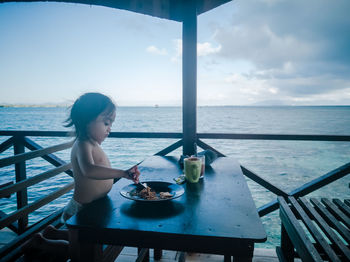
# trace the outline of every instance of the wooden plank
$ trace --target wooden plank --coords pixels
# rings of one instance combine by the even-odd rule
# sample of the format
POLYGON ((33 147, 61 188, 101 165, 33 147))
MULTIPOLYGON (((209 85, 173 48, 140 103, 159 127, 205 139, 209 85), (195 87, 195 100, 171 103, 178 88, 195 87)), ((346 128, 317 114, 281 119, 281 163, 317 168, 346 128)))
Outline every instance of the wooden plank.
POLYGON ((280 246, 276 246, 276 253, 279 261, 282 262, 286 262, 288 261, 285 257, 282 251, 280 246))
MULTIPOLYGON (((336 135, 314 135, 292 134, 285 135, 281 134, 260 134, 238 133, 198 133, 196 138, 209 139, 227 139, 231 140, 235 139, 240 140, 276 140, 305 141, 350 141, 350 136, 336 135)), ((111 132, 109 137, 122 138, 182 138, 182 133, 149 132, 111 132)), ((0 136, 13 136, 17 135, 24 136, 55 137, 75 137, 74 132, 56 131, 26 131, 4 130, 0 130, 0 136)))
POLYGON ((311 220, 299 204, 293 197, 289 197, 289 199, 291 203, 294 207, 296 211, 306 226, 317 243, 319 243, 323 250, 323 252, 327 254, 328 258, 332 261, 340 261, 340 260, 337 255, 320 232, 318 230, 311 220))
POLYGON ((251 179, 255 182, 267 189, 273 193, 280 196, 287 197, 288 197, 288 194, 276 186, 272 184, 263 178, 259 176, 253 172, 243 166, 241 166, 243 172, 245 176, 249 177, 251 179))
MULTIPOLYGON (((108 137, 119 138, 176 138, 181 139, 182 137, 182 133, 174 132, 111 132, 108 137)), ((75 136, 74 132, 56 131, 26 131, 4 130, 0 130, 0 136, 13 136, 17 135, 19 136, 42 137, 75 137, 75 136)))
POLYGON ((123 247, 121 246, 107 245, 103 250, 102 258, 102 262, 114 262, 119 255, 123 249, 123 247))
MULTIPOLYGON (((26 179, 26 163, 24 162, 16 162, 15 165, 15 171, 16 183, 26 179)), ((28 204, 27 189, 28 188, 24 188, 21 190, 16 192, 17 204, 17 209, 20 209, 24 207, 28 204)), ((20 136, 15 136, 14 139, 14 153, 16 156, 25 154, 24 141, 24 137, 20 136)), ((28 217, 26 214, 25 216, 21 216, 21 217, 18 221, 18 232, 21 233, 25 231, 28 224, 28 217)), ((13 220, 11 223, 14 222, 13 220)))
POLYGON ((198 133, 197 136, 198 138, 207 139, 224 139, 255 140, 280 140, 303 141, 350 141, 350 136, 334 135, 313 135, 291 134, 287 134, 289 135, 281 134, 248 134, 234 133, 236 134, 228 133, 198 133))
POLYGON ((111 132, 109 135, 109 137, 116 138, 153 138, 160 139, 167 138, 182 139, 183 135, 182 133, 168 132, 111 132))
POLYGON ((29 131, 11 130, 0 130, 0 136, 37 136, 56 137, 60 137, 75 136, 73 132, 57 131, 35 131, 33 130, 29 131))
POLYGON ((51 170, 47 171, 35 176, 16 183, 14 185, 13 183, 8 185, 3 188, 0 189, 0 198, 5 197, 8 195, 10 195, 15 192, 22 190, 49 178, 53 177, 71 168, 71 163, 64 165, 51 170))
POLYGON ((186 260, 186 252, 179 252, 179 255, 178 262, 185 262, 186 260))
POLYGON ((339 199, 333 199, 333 202, 337 205, 339 209, 343 211, 349 218, 350 216, 350 207, 348 206, 339 199))
POLYGON ((294 250, 294 246, 289 236, 283 223, 281 223, 281 239, 280 237, 281 246, 280 250, 283 255, 284 260, 288 262, 293 262, 296 255, 294 250))
POLYGON ((350 229, 350 218, 346 215, 332 202, 328 199, 326 198, 322 198, 321 201, 327 208, 330 213, 335 216, 337 220, 342 222, 344 224, 350 229))
POLYGON ((345 198, 344 203, 350 207, 350 199, 346 199, 345 198))
POLYGON ((15 182, 11 181, 0 185, 0 198, 9 198, 11 197, 11 193, 3 194, 1 194, 2 191, 9 186, 13 185, 14 183, 15 182))
POLYGON ((348 163, 343 165, 319 177, 290 192, 289 195, 296 197, 299 197, 304 196, 310 193, 331 183, 349 174, 350 172, 350 162, 348 163))
MULTIPOLYGON (((43 156, 42 157, 42 158, 52 164, 57 167, 60 166, 67 164, 68 163, 53 154, 48 154, 43 156)), ((43 147, 42 147, 28 137, 25 137, 25 146, 29 149, 33 151, 34 150, 43 149, 43 147)), ((64 172, 73 178, 73 172, 72 170, 68 170, 64 172)))
POLYGON ((25 153, 20 153, 10 157, 0 159, 0 167, 9 166, 7 165, 15 164, 28 160, 45 155, 58 151, 60 151, 71 147, 74 142, 75 141, 71 141, 69 142, 49 147, 42 149, 29 152, 25 153))
POLYGON ((46 204, 57 198, 62 195, 70 191, 74 186, 74 182, 73 182, 66 185, 58 190, 55 191, 49 195, 41 198, 34 202, 16 211, 5 217, 0 219, 0 229, 15 221, 21 217, 28 214, 46 204))
MULTIPOLYGON (((19 223, 16 222, 12 223, 6 226, 10 229, 17 234, 19 233, 18 230, 18 224, 19 223)), ((0 210, 0 219, 2 219, 2 218, 7 216, 8 215, 4 212, 0 210)))
POLYGON ((160 260, 162 257, 163 253, 162 249, 157 249, 156 247, 154 250, 154 260, 160 260))
POLYGON ((259 216, 262 217, 278 209, 279 208, 279 204, 276 198, 268 203, 261 206, 262 207, 257 208, 259 216))
POLYGON ((201 140, 199 139, 197 139, 197 145, 203 149, 206 150, 210 150, 214 152, 220 157, 224 157, 226 156, 222 153, 218 151, 212 147, 201 140))
MULTIPOLYGON (((331 171, 322 176, 319 177, 295 189, 291 191, 288 195, 296 197, 300 197, 304 196, 337 180, 349 174, 350 172, 350 163, 348 163, 331 171)), ((261 217, 274 211, 278 209, 278 203, 276 199, 258 208, 258 212, 261 217)), ((350 206, 350 199, 343 202, 348 201, 348 205, 350 206)))
POLYGON ((308 215, 314 219, 323 232, 330 240, 333 244, 335 244, 342 254, 344 256, 348 259, 350 260, 350 251, 349 249, 344 243, 335 233, 333 230, 326 222, 322 217, 307 200, 303 197, 299 198, 301 204, 306 211, 307 211, 308 215))
POLYGON ((303 260, 308 261, 320 261, 322 260, 320 256, 310 240, 305 233, 295 216, 286 202, 283 197, 277 197, 280 205, 280 214, 281 220, 293 244, 296 249, 298 254, 303 260))
POLYGON ((350 243, 350 233, 347 228, 346 228, 329 212, 317 199, 313 198, 311 198, 310 201, 314 204, 315 208, 325 220, 325 221, 335 229, 336 229, 339 234, 348 242, 346 243, 350 243))
MULTIPOLYGON (((183 12, 184 6, 187 1, 169 0, 125 0, 121 1, 81 0, 48 0, 48 2, 67 2, 77 4, 95 5, 100 6, 124 10, 126 10, 137 13, 175 21, 180 22, 184 20, 184 16, 183 12)), ((232 0, 195 0, 196 13, 197 15, 204 13, 232 0)), ((19 0, 1 0, 0 2, 13 2, 19 0)), ((40 0, 29 0, 33 2, 37 2, 40 0)))
POLYGON ((69 232, 69 250, 71 257, 71 261, 74 262, 82 262, 80 261, 89 262, 102 261, 103 257, 103 245, 101 244, 96 244, 88 243, 81 241, 80 240, 81 236, 80 236, 78 231, 74 229, 70 229, 69 232))
POLYGON ((180 147, 183 145, 183 141, 182 139, 176 142, 164 149, 160 151, 155 154, 156 155, 164 156, 180 147))
POLYGON ((21 254, 20 246, 32 237, 32 235, 40 231, 46 227, 47 225, 51 224, 55 225, 55 221, 59 221, 60 218, 63 211, 63 208, 55 212, 38 223, 34 225, 29 229, 25 232, 17 237, 13 240, 1 248, 0 249, 0 257, 3 259, 0 261, 14 261, 14 257, 19 257, 17 256, 21 254))
POLYGON ((139 248, 137 260, 136 258, 135 262, 148 262, 149 260, 149 249, 147 248, 139 248))
POLYGON ((13 137, 10 137, 10 138, 6 140, 0 144, 0 153, 1 153, 9 148, 13 145, 13 137))

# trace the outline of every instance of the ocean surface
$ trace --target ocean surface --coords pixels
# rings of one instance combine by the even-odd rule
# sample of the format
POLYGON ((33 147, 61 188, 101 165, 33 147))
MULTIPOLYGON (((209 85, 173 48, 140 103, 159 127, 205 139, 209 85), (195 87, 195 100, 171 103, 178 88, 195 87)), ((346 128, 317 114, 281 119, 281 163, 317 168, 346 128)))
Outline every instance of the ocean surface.
MULTIPOLYGON (((205 142, 226 155, 235 157, 242 165, 266 179, 282 189, 288 192, 330 171, 350 162, 350 142, 286 141, 234 140, 224 140, 206 139, 205 142)), ((295 107, 289 106, 275 107, 250 107, 229 106, 225 107, 199 107, 197 113, 197 128, 199 133, 233 133, 278 134, 350 135, 350 106, 331 106, 295 107)), ((124 132, 182 132, 182 109, 178 107, 118 107, 117 116, 112 131, 124 132)), ((63 124, 68 115, 68 108, 0 108, 0 130, 35 130, 70 131, 63 124)), ((161 150, 177 140, 171 139, 136 139, 108 138, 102 145, 110 159, 112 166, 117 168, 126 169, 161 150)), ((53 178, 28 188, 28 198, 30 203, 57 189, 62 185, 72 180, 67 174, 61 174, 53 178)), ((272 248, 279 244, 280 222, 277 211, 262 218, 268 237, 268 242, 261 244, 256 247, 272 248)), ((309 195, 309 196, 350 197, 350 175, 341 179, 309 195)), ((29 218, 30 224, 35 222, 66 204, 71 195, 69 193, 31 214, 29 218)), ((247 178, 247 181, 257 207, 261 206, 276 198, 275 195, 247 178)), ((27 160, 27 176, 31 177, 51 169, 52 165, 42 159, 27 160)), ((59 138, 29 137, 43 147, 69 141, 73 138, 59 138)), ((10 199, 0 199, 0 210, 6 213, 12 213, 16 208, 16 199, 14 193, 10 199)), ((14 165, 0 169, 0 184, 10 181, 14 181, 14 165)), ((65 150, 55 154, 69 163, 69 150, 65 150)), ((13 147, 0 154, 1 158, 13 155, 13 147)), ((170 153, 178 156, 182 153, 180 149, 170 153)), ((0 143, 4 141, 9 137, 0 137, 0 143)))

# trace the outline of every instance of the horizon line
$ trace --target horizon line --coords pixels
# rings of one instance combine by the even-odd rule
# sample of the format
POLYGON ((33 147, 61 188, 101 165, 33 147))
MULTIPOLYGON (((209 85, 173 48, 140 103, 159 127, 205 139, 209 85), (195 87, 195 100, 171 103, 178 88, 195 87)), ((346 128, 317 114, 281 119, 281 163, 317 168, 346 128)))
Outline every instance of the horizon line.
MULTIPOLYGON (((300 105, 294 104, 253 104, 241 105, 227 104, 225 105, 197 105, 197 107, 307 107, 342 107, 346 107, 350 106, 350 104, 346 105, 342 104, 322 104, 318 105, 306 104, 305 105, 301 104, 300 105)), ((71 104, 44 104, 46 103, 40 104, 4 104, 0 103, 0 108, 66 108, 71 106, 71 104)), ((162 105, 156 104, 154 105, 117 105, 117 107, 151 107, 155 108, 164 107, 182 107, 182 105, 162 105)))

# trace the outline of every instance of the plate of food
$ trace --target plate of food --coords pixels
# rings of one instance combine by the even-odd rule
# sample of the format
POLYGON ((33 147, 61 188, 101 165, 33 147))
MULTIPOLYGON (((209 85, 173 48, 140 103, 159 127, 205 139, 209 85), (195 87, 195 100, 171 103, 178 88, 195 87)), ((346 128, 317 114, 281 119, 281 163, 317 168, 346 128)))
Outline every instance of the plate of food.
POLYGON ((128 199, 145 202, 153 202, 166 201, 174 199, 179 197, 185 192, 183 187, 173 183, 157 181, 146 181, 145 183, 131 184, 126 186, 121 189, 120 194, 124 197, 128 199), (145 184, 146 182, 146 187, 142 186, 145 184))

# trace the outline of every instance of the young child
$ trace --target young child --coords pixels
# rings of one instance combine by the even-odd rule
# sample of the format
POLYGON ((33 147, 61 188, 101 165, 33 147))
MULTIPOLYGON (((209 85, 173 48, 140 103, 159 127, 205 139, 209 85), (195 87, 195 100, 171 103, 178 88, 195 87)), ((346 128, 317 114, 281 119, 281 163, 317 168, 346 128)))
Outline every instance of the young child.
MULTIPOLYGON (((127 171, 112 168, 108 159, 101 147, 101 144, 109 134, 116 115, 116 106, 109 97, 99 93, 86 93, 78 98, 73 105, 67 123, 66 127, 74 126, 76 135, 76 139, 71 150, 71 160, 75 183, 73 197, 65 208, 62 217, 62 221, 64 222, 83 208, 87 204, 106 195, 112 189, 114 178, 127 178, 138 184, 140 173, 136 165, 127 171)), ((64 254, 63 260, 68 258, 68 230, 59 230, 49 225, 42 233, 37 234, 23 246, 24 252, 33 249, 38 249, 43 250, 49 253, 60 254, 64 254)))

